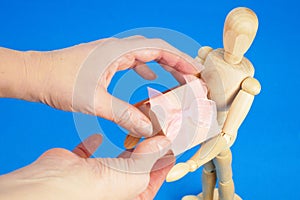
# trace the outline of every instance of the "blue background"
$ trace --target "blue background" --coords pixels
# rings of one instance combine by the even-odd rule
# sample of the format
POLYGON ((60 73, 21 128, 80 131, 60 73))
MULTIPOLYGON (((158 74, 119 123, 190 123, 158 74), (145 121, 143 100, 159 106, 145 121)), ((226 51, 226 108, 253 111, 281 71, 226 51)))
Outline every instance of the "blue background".
MULTIPOLYGON (((260 80, 263 88, 262 93, 257 97, 247 118, 240 129, 238 138, 233 147, 233 159, 234 177, 237 193, 245 199, 299 199, 300 142, 298 97, 299 85, 299 59, 300 23, 299 5, 296 0, 242 1, 188 1, 155 1, 75 1, 59 0, 45 1, 31 0, 17 1, 1 0, 0 5, 0 46, 21 50, 52 50, 111 36, 123 31, 134 28, 152 26, 170 28, 181 32, 191 37, 203 45, 209 45, 214 48, 222 47, 222 33, 225 16, 233 8, 239 6, 246 6, 254 10, 259 17, 260 25, 255 41, 246 56, 251 60, 256 68, 256 78, 260 80)), ((1 136, 0 141, 0 174, 6 173, 26 165, 33 161, 46 150, 55 147, 63 147, 71 150, 80 140, 75 128, 72 114, 67 112, 59 111, 41 104, 27 102, 11 99, 0 99, 1 136)), ((187 194, 198 194, 201 190, 200 169, 177 182, 164 184, 155 199, 178 199, 187 194)), ((184 160, 192 154, 193 150, 179 159, 184 160)))

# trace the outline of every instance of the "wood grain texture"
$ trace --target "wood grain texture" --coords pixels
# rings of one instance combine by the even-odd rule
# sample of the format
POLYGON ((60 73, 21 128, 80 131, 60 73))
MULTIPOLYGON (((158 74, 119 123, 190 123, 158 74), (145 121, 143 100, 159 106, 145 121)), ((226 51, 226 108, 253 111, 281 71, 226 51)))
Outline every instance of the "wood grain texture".
MULTIPOLYGON (((218 113, 218 122, 223 131, 219 136, 208 141, 201 145, 200 149, 194 154, 186 164, 193 160, 199 167, 208 161, 212 160, 216 169, 216 173, 219 183, 219 188, 214 190, 214 195, 212 189, 209 185, 214 185, 216 180, 215 176, 210 176, 207 171, 203 172, 204 176, 203 183, 203 193, 198 196, 187 196, 183 198, 184 200, 193 199, 201 199, 210 200, 217 199, 226 200, 241 199, 234 192, 234 184, 232 178, 231 160, 232 158, 229 148, 234 142, 237 135, 237 131, 247 115, 251 107, 255 95, 259 93, 261 89, 259 82, 253 78, 254 74, 254 68, 249 60, 244 57, 244 55, 251 45, 255 37, 258 27, 258 20, 256 14, 250 9, 241 7, 233 10, 227 15, 224 26, 223 33, 223 39, 224 49, 220 49, 212 50, 208 47, 202 47, 198 52, 198 57, 205 68, 201 73, 201 77, 205 82, 208 88, 208 98, 216 102, 218 113)), ((178 171, 174 175, 184 173, 185 168, 182 168, 182 172, 178 171)), ((180 166, 185 166, 182 162, 180 166)))
POLYGON ((227 113, 234 99, 239 91, 241 87, 241 83, 245 78, 254 76, 254 68, 251 62, 247 58, 243 58, 241 62, 237 65, 233 65, 228 63, 224 60, 224 49, 216 49, 208 54, 204 63, 205 69, 201 72, 201 76, 207 86, 208 90, 208 98, 216 102, 218 113, 218 122, 220 126, 222 126, 226 118, 227 113))
POLYGON ((238 64, 242 60, 244 55, 251 45, 255 37, 258 27, 258 19, 255 13, 251 10, 243 7, 238 8, 234 9, 227 15, 224 26, 223 33, 223 43, 225 51, 224 58, 228 63, 233 64, 238 64))

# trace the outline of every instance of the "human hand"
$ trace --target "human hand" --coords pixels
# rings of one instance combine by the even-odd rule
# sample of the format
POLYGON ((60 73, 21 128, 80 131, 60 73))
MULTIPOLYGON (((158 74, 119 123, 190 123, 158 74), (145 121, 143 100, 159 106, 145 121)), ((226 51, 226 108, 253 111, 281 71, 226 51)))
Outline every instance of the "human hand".
POLYGON ((113 199, 124 200, 132 200, 153 199, 175 161, 175 157, 170 154, 166 154, 170 146, 170 142, 166 137, 158 136, 148 139, 143 142, 132 152, 125 152, 117 158, 89 158, 101 143, 102 139, 101 135, 93 135, 79 145, 71 152, 67 150, 58 148, 47 151, 33 163, 21 169, 15 171, 6 175, 0 176, 0 199, 21 200, 38 200, 42 199, 53 200, 63 200, 67 199, 78 200, 84 199, 91 200, 113 199))
POLYGON ((152 135, 152 126, 148 118, 133 106, 113 96, 107 92, 107 88, 114 74, 118 71, 128 69, 133 69, 139 74, 146 79, 155 79, 156 76, 144 63, 155 60, 167 70, 175 75, 179 73, 186 74, 196 74, 202 69, 197 62, 187 55, 181 52, 164 41, 159 39, 148 39, 140 36, 128 37, 130 38, 120 39, 112 38, 79 45, 61 50, 41 53, 37 57, 35 52, 31 52, 31 59, 28 59, 31 85, 29 92, 32 101, 40 101, 55 108, 67 111, 81 112, 98 116, 111 120, 128 130, 133 136, 142 137, 148 137, 152 135))

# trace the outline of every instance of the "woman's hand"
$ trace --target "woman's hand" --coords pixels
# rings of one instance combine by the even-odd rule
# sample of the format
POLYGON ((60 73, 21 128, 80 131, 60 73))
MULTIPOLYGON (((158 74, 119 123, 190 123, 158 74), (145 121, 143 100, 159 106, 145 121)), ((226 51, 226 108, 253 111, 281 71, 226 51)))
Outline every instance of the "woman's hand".
POLYGON ((165 154, 169 151, 170 144, 169 140, 163 136, 159 136, 148 139, 143 142, 132 152, 125 152, 117 158, 89 158, 101 143, 102 139, 101 135, 93 135, 75 148, 73 152, 63 149, 52 149, 46 152, 32 164, 23 168, 6 175, 0 176, 0 199, 23 200, 38 200, 43 199, 52 200, 63 200, 67 199, 78 200, 85 199, 89 200, 116 199, 120 200, 145 199, 153 199, 175 161, 175 157, 170 154, 165 154))
POLYGON ((200 71, 202 66, 187 55, 181 52, 164 41, 159 39, 149 39, 139 36, 135 36, 123 39, 118 39, 112 38, 79 45, 70 48, 42 53, 38 52, 27 52, 26 60, 27 66, 27 79, 30 84, 27 89, 28 93, 28 99, 32 101, 40 101, 50 106, 61 110, 79 112, 90 114, 105 118, 113 121, 131 132, 134 136, 141 137, 148 137, 152 135, 152 127, 148 118, 133 106, 111 95, 107 92, 107 88, 114 74, 118 71, 128 69, 133 69, 144 78, 149 79, 155 79, 156 75, 144 64, 153 60, 158 62, 167 70, 171 72, 175 75, 179 73, 186 74, 195 74, 200 71))

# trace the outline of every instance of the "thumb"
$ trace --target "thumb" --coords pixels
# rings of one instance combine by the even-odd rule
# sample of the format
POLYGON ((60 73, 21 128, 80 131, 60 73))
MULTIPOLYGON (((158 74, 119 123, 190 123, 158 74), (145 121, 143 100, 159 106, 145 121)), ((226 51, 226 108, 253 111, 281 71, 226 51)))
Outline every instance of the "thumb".
POLYGON ((170 140, 164 136, 156 136, 145 140, 138 145, 135 150, 131 153, 129 157, 125 158, 124 157, 116 159, 99 159, 98 161, 103 165, 107 167, 126 174, 149 174, 154 164, 170 150, 171 144, 170 140), (114 161, 118 159, 118 162, 114 161))
POLYGON ((167 137, 163 136, 157 136, 147 139, 140 143, 132 153, 130 158, 134 161, 134 166, 129 166, 136 170, 136 172, 141 173, 146 172, 150 172, 156 162, 162 157, 170 150, 171 146, 171 142, 167 137))
POLYGON ((100 164, 101 172, 101 181, 105 181, 105 193, 108 194, 107 199, 133 199, 147 189, 150 179, 150 172, 154 165, 162 156, 166 154, 171 146, 169 141, 166 137, 162 136, 155 136, 157 137, 150 138, 140 143, 135 150, 134 150, 129 158, 99 158, 95 160, 100 164))
POLYGON ((98 97, 96 97, 96 115, 107 119, 112 121, 126 129, 131 132, 133 136, 138 137, 143 137, 141 136, 147 137, 151 136, 153 131, 151 122, 141 111, 132 105, 121 100, 111 95, 107 92, 102 91, 100 96, 100 92, 98 97))
POLYGON ((156 162, 153 168, 155 168, 154 169, 158 167, 159 170, 152 170, 150 174, 150 180, 147 189, 142 192, 135 200, 151 199, 155 199, 154 198, 164 181, 168 173, 174 165, 175 161, 175 159, 174 155, 170 154, 167 154, 156 162))

